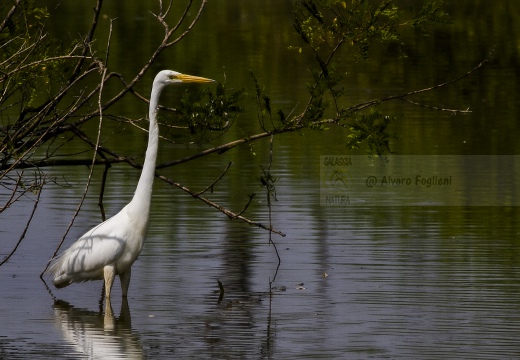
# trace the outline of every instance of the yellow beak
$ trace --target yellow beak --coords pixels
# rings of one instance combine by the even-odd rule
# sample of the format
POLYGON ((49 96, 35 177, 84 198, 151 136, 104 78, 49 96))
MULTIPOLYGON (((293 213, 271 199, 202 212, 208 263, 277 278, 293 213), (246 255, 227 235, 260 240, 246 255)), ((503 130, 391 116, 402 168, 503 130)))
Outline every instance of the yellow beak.
POLYGON ((208 83, 215 82, 215 80, 210 79, 202 77, 195 76, 184 74, 178 74, 176 78, 180 80, 184 83, 208 83))

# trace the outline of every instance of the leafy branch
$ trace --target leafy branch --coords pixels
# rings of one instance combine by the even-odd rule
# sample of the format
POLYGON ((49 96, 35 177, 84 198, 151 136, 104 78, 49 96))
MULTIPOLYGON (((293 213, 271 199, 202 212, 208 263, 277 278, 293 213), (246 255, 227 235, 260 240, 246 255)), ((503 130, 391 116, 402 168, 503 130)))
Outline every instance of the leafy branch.
MULTIPOLYGON (((271 234, 285 235, 282 231, 273 228, 271 221, 271 201, 276 198, 276 180, 271 171, 274 138, 286 133, 307 130, 323 130, 335 125, 345 133, 345 143, 349 149, 366 146, 371 154, 391 153, 391 125, 403 117, 383 113, 378 106, 383 103, 398 100, 411 105, 458 114, 467 113, 470 109, 452 109, 418 102, 413 99, 415 95, 444 88, 464 79, 484 66, 491 54, 468 72, 451 80, 424 88, 354 104, 345 99, 344 80, 341 69, 346 56, 352 56, 357 62, 369 58, 373 45, 393 43, 401 47, 403 30, 409 29, 426 36, 430 27, 450 22, 441 0, 424 1, 416 10, 402 10, 392 0, 303 0, 294 2, 294 29, 302 41, 294 47, 299 53, 309 53, 314 60, 307 97, 301 101, 303 108, 288 114, 276 108, 268 91, 251 72, 252 97, 257 109, 257 131, 217 145, 213 144, 236 125, 248 94, 246 90, 229 90, 225 81, 212 90, 207 88, 198 93, 186 92, 176 110, 161 106, 161 115, 174 114, 177 119, 175 126, 161 120, 162 139, 175 143, 170 130, 183 130, 191 143, 204 144, 206 148, 183 158, 169 160, 157 165, 156 177, 221 212, 228 217, 267 230, 272 244, 271 234), (270 156, 267 166, 262 167, 259 179, 266 191, 269 209, 269 221, 267 225, 247 217, 247 211, 254 198, 254 193, 245 199, 243 209, 231 210, 211 200, 207 190, 212 188, 225 177, 231 164, 203 190, 198 192, 159 173, 163 169, 210 155, 220 154, 239 146, 255 142, 269 138, 270 156)), ((9 194, 0 208, 0 213, 30 191, 39 194, 47 178, 41 174, 42 168, 75 165, 104 166, 102 190, 111 164, 124 163, 135 169, 143 168, 139 162, 104 145, 100 137, 104 120, 114 120, 129 124, 145 131, 147 127, 138 125, 146 119, 133 119, 110 113, 111 107, 128 95, 147 104, 148 98, 138 93, 136 87, 164 51, 174 46, 195 28, 208 0, 189 0, 177 17, 172 12, 172 2, 158 1, 158 9, 150 14, 163 29, 163 36, 136 74, 119 74, 109 67, 110 35, 102 58, 94 47, 103 0, 97 0, 90 27, 84 36, 65 46, 50 38, 44 27, 51 16, 46 9, 34 7, 31 2, 17 0, 11 5, 0 4, 0 52, 0 184, 9 194), (83 158, 58 156, 63 144, 74 140, 90 149, 91 157, 83 158), (94 119, 99 119, 96 136, 92 139, 83 128, 94 119), (38 176, 28 178, 23 169, 36 169, 38 176), (119 90, 113 92, 103 91, 108 87, 119 90)), ((102 209, 103 193, 101 189, 99 203, 102 209)))

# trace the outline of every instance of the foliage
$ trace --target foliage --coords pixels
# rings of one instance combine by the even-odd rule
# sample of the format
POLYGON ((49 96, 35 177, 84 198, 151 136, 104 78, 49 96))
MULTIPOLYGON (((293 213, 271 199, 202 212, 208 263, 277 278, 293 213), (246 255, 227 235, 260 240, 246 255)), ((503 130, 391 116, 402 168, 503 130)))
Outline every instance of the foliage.
POLYGON ((407 14, 399 9, 393 0, 384 0, 377 2, 370 0, 353 0, 348 2, 344 0, 305 0, 300 2, 295 2, 295 15, 294 26, 303 41, 311 47, 314 52, 322 50, 327 54, 327 49, 334 49, 345 43, 357 47, 360 57, 364 59, 368 57, 370 47, 376 42, 398 42, 400 38, 399 30, 404 27, 410 26, 425 33, 428 25, 448 22, 448 17, 443 8, 443 2, 436 0, 424 2, 420 9, 415 11, 411 9, 411 18, 405 18, 407 14))
MULTIPOLYGON (((0 185, 12 193, 6 202, 0 205, 0 213, 25 193, 39 192, 46 179, 39 170, 48 166, 77 165, 105 165, 104 182, 111 164, 122 162, 140 170, 141 164, 104 146, 100 135, 104 119, 116 119, 124 123, 135 125, 141 121, 108 112, 126 96, 133 96, 144 103, 148 100, 137 92, 136 87, 164 50, 175 45, 194 29, 208 0, 188 0, 184 11, 172 22, 171 6, 164 7, 160 0, 158 12, 151 14, 164 29, 164 37, 135 74, 120 74, 109 67, 112 26, 105 44, 95 37, 103 1, 97 0, 89 30, 82 36, 63 45, 46 34, 46 24, 50 16, 46 9, 37 7, 32 0, 15 0, 14 4, 0 3, 0 55, 0 185), (69 141, 76 141, 92 150, 92 158, 64 159, 60 150, 69 141), (83 127, 94 120, 99 122, 97 135, 86 134, 83 127), (27 177, 18 171, 28 168, 35 170, 36 176, 27 177), (106 47, 102 58, 92 48, 97 40, 97 48, 106 47), (106 86, 112 90, 104 93, 106 86)), ((384 114, 378 106, 383 102, 398 99, 404 100, 418 93, 441 87, 446 84, 352 105, 345 96, 342 67, 345 57, 352 57, 359 62, 370 57, 372 48, 377 44, 394 44, 402 48, 402 31, 411 29, 420 35, 426 35, 430 26, 447 23, 449 19, 440 0, 425 0, 415 9, 400 8, 398 0, 300 0, 294 2, 294 28, 302 42, 292 47, 298 51, 295 55, 310 54, 315 61, 311 70, 312 80, 308 85, 308 98, 301 101, 302 111, 287 114, 276 108, 267 90, 251 72, 253 91, 249 99, 245 90, 228 90, 226 82, 218 84, 214 92, 207 88, 200 92, 186 91, 177 109, 161 108, 161 117, 167 111, 174 112, 192 142, 208 144, 231 129, 247 100, 252 98, 257 108, 258 132, 207 148, 189 157, 157 165, 159 169, 215 153, 221 153, 239 145, 270 137, 270 165, 261 167, 260 182, 266 190, 269 204, 271 197, 276 199, 276 179, 271 172, 274 136, 286 132, 310 130, 326 130, 333 126, 345 130, 345 144, 350 149, 365 148, 368 153, 380 155, 391 152, 391 125, 400 118, 396 114, 384 114)), ((253 194, 242 211, 234 213, 203 196, 206 190, 198 193, 159 174, 161 180, 176 187, 228 216, 276 233, 281 232, 251 220, 242 215, 251 201, 253 194)), ((458 110, 440 109, 454 112, 458 110)))
MULTIPOLYGON (((437 0, 425 1, 418 10, 402 11, 393 0, 374 1, 370 0, 305 0, 295 2, 294 27, 303 42, 303 47, 294 46, 300 53, 306 49, 312 53, 316 61, 316 66, 312 71, 314 82, 309 85, 310 100, 303 113, 293 119, 291 126, 300 126, 315 129, 327 129, 325 125, 333 123, 351 130, 347 137, 346 145, 350 148, 356 148, 366 143, 369 152, 381 155, 386 152, 391 152, 389 138, 388 125, 397 118, 389 114, 385 115, 374 109, 365 114, 356 114, 365 107, 349 106, 343 98, 344 90, 341 86, 344 77, 336 71, 338 63, 342 61, 341 56, 353 54, 358 61, 368 58, 372 46, 377 43, 394 43, 402 47, 400 32, 406 28, 412 28, 423 34, 427 34, 427 26, 446 23, 450 20, 443 9, 443 2, 437 0), (351 52, 348 48, 355 48, 358 52, 351 52)), ((370 108, 379 105, 379 100, 366 106, 370 108)))
MULTIPOLYGON (((49 102, 45 97, 54 80, 60 79, 60 66, 59 61, 46 61, 60 53, 60 46, 56 41, 45 36, 41 31, 49 15, 46 9, 35 7, 32 2, 22 2, 15 12, 9 3, 0 3, 0 14, 5 14, 4 20, 0 24, 0 117, 1 124, 0 131, 0 165, 5 166, 13 159, 18 159, 30 150, 24 144, 34 136, 34 130, 42 120, 31 115, 39 111, 49 102)), ((2 187, 13 190, 11 196, 0 205, 0 213, 6 209, 24 194, 37 192, 42 186, 41 178, 32 176, 26 178, 20 174, 5 172, 0 172, 0 180, 2 187)))
MULTIPOLYGON (((95 37, 97 22, 102 2, 97 3, 92 25, 87 35, 64 46, 45 35, 45 25, 49 15, 45 9, 36 7, 31 1, 19 1, 23 6, 13 7, 3 4, 1 9, 7 19, 0 31, 0 80, 4 92, 0 100, 0 114, 2 121, 0 151, 0 164, 4 169, 59 164, 52 156, 59 144, 43 158, 35 162, 31 159, 38 148, 54 143, 60 135, 69 140, 78 139, 93 148, 98 147, 98 155, 103 159, 110 155, 116 161, 124 161, 124 157, 102 149, 97 142, 84 134, 81 129, 85 123, 99 116, 130 92, 142 99, 133 89, 160 53, 184 37, 186 32, 174 38, 178 26, 171 28, 166 21, 169 9, 163 10, 161 1, 156 19, 165 29, 165 37, 138 75, 129 81, 123 75, 111 72, 107 66, 108 60, 97 57, 91 47, 95 37), (107 100, 99 102, 105 84, 110 79, 120 80, 123 90, 107 100), (96 87, 84 86, 86 78, 100 78, 96 87)), ((308 51, 314 56, 316 66, 312 70, 313 82, 308 85, 309 97, 307 104, 301 113, 289 116, 274 107, 266 90, 252 74, 260 128, 265 131, 265 137, 271 132, 299 131, 305 128, 323 130, 334 124, 353 131, 347 139, 348 146, 367 144, 370 150, 383 151, 384 147, 374 145, 371 141, 384 139, 382 143, 389 144, 387 126, 369 129, 363 119, 369 119, 372 115, 355 115, 364 108, 352 108, 344 98, 343 75, 337 69, 345 54, 361 59, 367 58, 374 43, 401 43, 399 31, 407 27, 425 32, 429 25, 446 22, 442 1, 434 0, 427 1, 416 10, 405 11, 399 8, 396 2, 389 0, 376 1, 372 0, 303 0, 294 3, 294 27, 303 42, 298 48, 301 52, 308 51)), ((187 129, 192 141, 199 143, 211 141, 231 128, 241 109, 244 90, 228 91, 224 82, 218 85, 214 93, 207 88, 202 93, 186 92, 177 111, 180 123, 187 129)), ((187 28, 191 30, 204 6, 203 0, 196 18, 190 22, 184 17, 178 21, 188 23, 187 28)), ((390 122, 396 117, 381 114, 382 118, 390 122)), ((106 54, 107 58, 111 42, 109 37, 106 54)), ((134 119, 121 119, 135 124, 134 119)), ((190 0, 187 9, 193 4, 190 0)))
POLYGON ((242 97, 244 89, 232 91, 229 95, 226 85, 226 82, 217 84, 215 93, 209 88, 205 88, 200 92, 186 91, 180 102, 180 105, 177 110, 180 123, 185 125, 194 139, 196 143, 209 142, 230 128, 240 112, 241 108, 238 104, 242 97))
POLYGON ((347 137, 347 147, 351 149, 358 149, 362 143, 368 145, 368 153, 372 155, 384 155, 392 152, 390 145, 390 141, 391 135, 388 133, 387 128, 391 123, 397 120, 397 118, 384 115, 374 107, 369 112, 360 114, 352 113, 348 115, 353 118, 350 124, 351 133, 347 137))

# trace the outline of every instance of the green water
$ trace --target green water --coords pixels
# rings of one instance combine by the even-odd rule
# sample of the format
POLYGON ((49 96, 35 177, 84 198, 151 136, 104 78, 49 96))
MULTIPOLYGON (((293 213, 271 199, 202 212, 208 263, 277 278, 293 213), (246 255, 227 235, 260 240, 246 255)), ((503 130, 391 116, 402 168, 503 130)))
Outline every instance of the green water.
MULTIPOLYGON (((491 206, 403 206, 397 201, 392 207, 327 206, 320 203, 320 155, 360 155, 345 148, 346 133, 338 129, 283 135, 275 139, 273 167, 278 200, 273 203, 272 222, 286 237, 273 236, 281 258, 280 267, 266 232, 233 219, 156 180, 148 240, 133 270, 128 303, 121 303, 119 283, 114 287, 113 314, 98 305, 101 283, 79 284, 51 293, 62 302, 56 305, 38 276, 68 226, 84 189, 89 169, 74 167, 49 169, 58 182, 45 188, 34 222, 16 255, 0 269, 0 358, 153 358, 300 359, 304 358, 483 359, 518 358, 520 270, 518 208, 497 203, 491 206), (217 279, 225 285, 225 297, 220 301, 217 279)), ((400 155, 518 155, 518 76, 520 45, 516 21, 520 14, 515 1, 456 1, 446 5, 454 23, 434 30, 428 39, 407 34, 407 58, 396 58, 392 48, 375 47, 370 60, 355 62, 345 54, 347 105, 426 87, 458 77, 477 65, 495 46, 495 52, 485 67, 459 83, 414 99, 429 105, 473 110, 470 114, 456 116, 399 102, 387 103, 380 108, 403 117, 392 125, 392 148, 400 155)), ((165 68, 227 81, 229 87, 253 92, 249 69, 268 89, 274 104, 288 113, 303 108, 312 59, 287 48, 299 42, 293 30, 290 1, 210 1, 193 33, 163 54, 137 90, 146 95, 156 71, 165 68)), ((268 219, 265 190, 260 186, 261 165, 267 165, 270 144, 265 140, 160 171, 198 192, 217 179, 230 161, 233 166, 207 197, 237 212, 256 194, 245 216, 267 225, 268 219)), ((153 1, 141 2, 107 2, 101 18, 99 40, 103 50, 110 18, 114 19, 111 58, 112 70, 132 78, 163 36, 149 11, 158 8, 153 1)), ((139 173, 121 163, 111 168, 104 201, 108 216, 114 214, 131 199, 139 173)), ((56 9, 60 20, 50 24, 52 35, 67 37, 83 32, 89 24, 93 2, 63 3, 56 9)), ((105 144, 120 154, 142 158, 147 136, 136 129, 107 121, 103 130, 105 144)), ((1 256, 9 252, 23 229, 33 203, 29 199, 1 215, 1 256)), ((67 245, 101 219, 97 205, 102 172, 96 170, 88 197, 66 241, 67 245)), ((246 103, 234 129, 218 142, 237 138, 258 128, 255 106, 246 103)), ((201 151, 196 145, 161 143, 159 163, 174 160, 201 151)), ((147 114, 146 104, 129 97, 110 112, 139 118, 147 114)), ((491 179, 511 176, 511 168, 496 166, 486 172, 491 179)), ((161 103, 174 105, 183 89, 168 89, 161 103)), ((70 144, 65 150, 73 151, 80 145, 70 144)), ((416 3, 403 1, 402 7, 416 3)))

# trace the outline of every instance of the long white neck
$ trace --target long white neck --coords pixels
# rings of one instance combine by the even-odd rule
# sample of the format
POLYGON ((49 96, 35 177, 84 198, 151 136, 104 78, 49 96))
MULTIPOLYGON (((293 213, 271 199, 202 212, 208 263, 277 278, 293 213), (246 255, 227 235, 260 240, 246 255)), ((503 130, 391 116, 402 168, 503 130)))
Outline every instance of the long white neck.
POLYGON ((141 221, 145 221, 144 225, 146 226, 148 221, 149 216, 152 192, 158 148, 159 136, 159 131, 156 117, 159 98, 161 92, 164 86, 154 83, 150 99, 149 112, 149 139, 142 171, 134 196, 128 207, 129 215, 135 217, 141 221))

